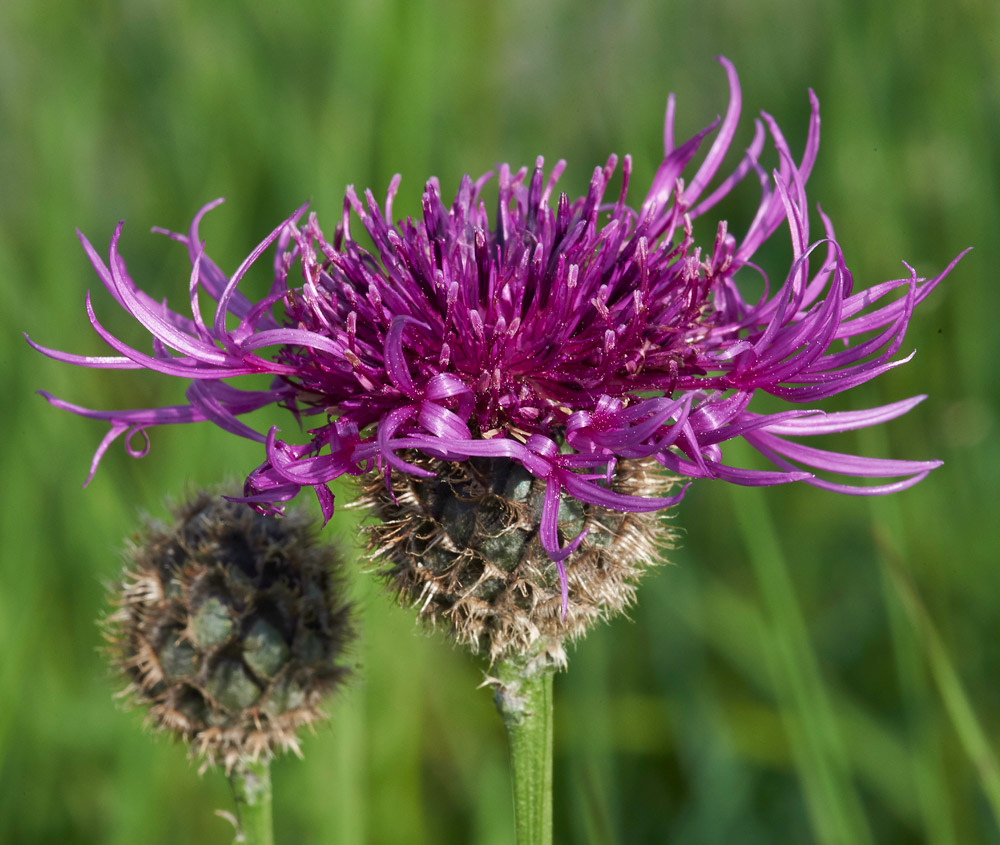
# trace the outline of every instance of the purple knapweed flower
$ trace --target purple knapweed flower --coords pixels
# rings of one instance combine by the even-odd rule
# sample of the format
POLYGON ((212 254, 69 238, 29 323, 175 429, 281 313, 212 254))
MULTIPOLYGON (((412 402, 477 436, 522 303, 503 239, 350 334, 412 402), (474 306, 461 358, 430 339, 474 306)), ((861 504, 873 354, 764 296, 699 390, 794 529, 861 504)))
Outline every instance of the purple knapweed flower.
POLYGON ((474 458, 508 458, 546 483, 539 537, 553 560, 562 561, 581 539, 560 546, 556 516, 561 495, 620 511, 651 511, 672 505, 679 496, 648 498, 609 490, 617 461, 653 458, 676 475, 758 486, 798 481, 839 492, 872 495, 905 489, 940 463, 842 455, 788 439, 864 428, 899 417, 923 399, 922 395, 873 409, 824 413, 820 401, 872 379, 912 357, 894 361, 911 315, 956 262, 931 280, 909 275, 856 292, 829 219, 820 211, 824 234, 811 241, 805 189, 819 146, 818 100, 810 91, 811 115, 805 149, 797 161, 772 117, 763 112, 750 145, 731 174, 715 179, 736 132, 742 97, 733 65, 723 58, 731 95, 725 116, 680 145, 673 143, 674 99, 668 98, 662 163, 639 206, 626 204, 632 161, 624 157, 619 196, 604 197, 618 157, 595 169, 587 194, 575 200, 553 191, 566 163, 559 161, 546 178, 540 157, 532 171, 499 166, 497 213, 491 222, 481 195, 491 175, 462 179, 456 198, 446 207, 434 178, 424 188, 421 219, 391 222, 399 176, 390 182, 383 209, 368 190, 363 199, 347 188, 342 220, 328 241, 314 216, 297 212, 268 235, 229 278, 206 255, 197 227, 212 203, 199 210, 186 234, 165 233, 186 247, 191 261, 189 317, 153 300, 133 283, 118 250, 122 223, 114 231, 106 264, 83 235, 79 239, 105 287, 153 336, 152 354, 143 354, 107 332, 86 300, 91 325, 116 353, 111 358, 73 355, 28 343, 57 360, 89 367, 151 370, 187 380, 187 404, 142 410, 94 411, 42 393, 54 406, 111 423, 93 458, 89 479, 112 440, 161 424, 206 421, 264 445, 266 460, 247 477, 244 500, 259 506, 290 500, 305 486, 314 487, 327 518, 333 510, 330 480, 371 471, 429 474, 405 458, 416 453, 459 463, 474 458), (697 246, 691 224, 750 177, 756 177, 761 194, 756 215, 741 235, 719 221, 714 243, 697 246), (301 443, 254 431, 238 417, 273 403, 315 423, 301 443), (267 297, 253 303, 238 290, 245 273, 271 244, 276 244, 273 285, 267 297), (782 226, 791 243, 792 264, 778 284, 752 258, 782 226), (740 469, 725 463, 722 446, 740 437, 774 464, 771 470, 740 469), (758 390, 786 400, 793 407, 767 415, 750 409, 758 390), (267 390, 241 390, 227 380, 262 372, 275 377, 267 390), (855 478, 895 478, 878 486, 854 486, 816 477, 814 470, 855 478), (765 283, 759 301, 746 300, 737 278, 754 273, 765 283), (769 175, 758 162, 768 134, 781 162, 769 175), (375 246, 371 253, 352 237, 352 211, 375 246), (682 179, 703 142, 716 133, 695 172, 682 179), (217 302, 208 321, 198 302, 202 292, 217 302))

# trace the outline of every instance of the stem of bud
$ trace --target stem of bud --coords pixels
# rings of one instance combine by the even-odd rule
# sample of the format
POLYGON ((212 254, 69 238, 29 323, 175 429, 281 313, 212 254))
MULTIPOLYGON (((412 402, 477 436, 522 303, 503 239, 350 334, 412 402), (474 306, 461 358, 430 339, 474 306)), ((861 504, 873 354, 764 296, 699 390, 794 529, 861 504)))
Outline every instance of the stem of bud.
POLYGON ((232 789, 238 825, 237 835, 234 842, 243 845, 273 845, 272 792, 269 762, 258 762, 240 761, 229 774, 229 781, 232 789))

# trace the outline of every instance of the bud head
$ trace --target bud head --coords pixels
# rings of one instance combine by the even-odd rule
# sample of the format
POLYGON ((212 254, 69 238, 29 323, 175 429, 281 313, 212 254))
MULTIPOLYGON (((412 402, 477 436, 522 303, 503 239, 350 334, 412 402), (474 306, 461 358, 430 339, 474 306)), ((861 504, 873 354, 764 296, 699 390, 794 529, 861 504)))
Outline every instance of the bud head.
POLYGON ((208 766, 221 761, 229 771, 240 760, 269 759, 276 751, 299 751, 296 729, 323 717, 319 701, 347 675, 342 655, 351 636, 348 606, 340 597, 337 557, 330 547, 319 545, 309 519, 297 512, 280 519, 264 516, 245 506, 202 491, 175 509, 171 524, 148 521, 126 549, 126 568, 111 597, 117 609, 103 621, 112 663, 128 677, 127 693, 135 703, 148 705, 148 721, 156 728, 171 731, 189 743, 208 766))

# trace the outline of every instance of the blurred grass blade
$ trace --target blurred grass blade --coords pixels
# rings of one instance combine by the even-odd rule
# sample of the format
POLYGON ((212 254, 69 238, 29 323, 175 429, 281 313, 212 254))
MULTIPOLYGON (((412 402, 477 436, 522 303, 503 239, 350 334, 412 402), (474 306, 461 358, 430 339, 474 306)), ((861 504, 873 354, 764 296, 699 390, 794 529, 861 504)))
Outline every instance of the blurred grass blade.
MULTIPOLYGON (((946 765, 943 759, 941 736, 944 725, 939 716, 934 693, 921 646, 898 591, 889 574, 888 566, 881 568, 883 592, 888 614, 901 701, 906 721, 912 778, 926 841, 938 845, 955 845, 961 840, 955 829, 955 820, 950 800, 946 765)), ((875 520, 874 524, 881 527, 884 523, 875 520)))
POLYGON ((577 783, 577 790, 583 799, 578 801, 581 814, 581 826, 585 835, 585 841, 591 845, 615 845, 618 841, 613 827, 604 784, 593 761, 586 761, 572 771, 572 775, 577 783))
POLYGON ((731 493, 738 524, 756 576, 772 636, 773 653, 768 655, 775 688, 796 766, 803 784, 809 815, 818 841, 826 843, 871 843, 872 838, 867 819, 852 779, 848 752, 842 740, 807 629, 764 497, 759 490, 745 491, 732 488, 731 493))
POLYGON ((975 768, 996 823, 1000 828, 1000 768, 996 756, 976 715, 953 663, 943 642, 912 581, 895 554, 883 543, 883 560, 889 576, 924 647, 933 678, 964 750, 975 768))
MULTIPOLYGON (((924 819, 928 840, 936 845, 953 845, 957 840, 950 834, 950 820, 946 815, 928 824, 926 803, 931 805, 930 813, 940 815, 939 809, 922 790, 915 795, 910 780, 900 774, 911 770, 917 778, 927 776, 930 765, 925 759, 915 759, 907 741, 843 688, 827 687, 831 708, 836 714, 852 769, 861 785, 877 797, 899 817, 916 826, 924 819)), ((703 612, 697 612, 687 603, 679 603, 677 609, 684 622, 738 671, 750 687, 769 697, 774 695, 774 683, 760 671, 767 661, 765 653, 773 648, 761 611, 755 601, 738 592, 720 579, 706 579, 703 612), (762 637, 747 636, 747 631, 762 631, 762 637)), ((755 760, 766 760, 775 768, 783 768, 790 762, 786 753, 772 737, 784 731, 777 714, 749 697, 738 702, 730 695, 727 705, 731 712, 738 710, 743 727, 732 738, 741 754, 755 760)), ((940 802, 947 798, 945 787, 939 785, 940 802)))

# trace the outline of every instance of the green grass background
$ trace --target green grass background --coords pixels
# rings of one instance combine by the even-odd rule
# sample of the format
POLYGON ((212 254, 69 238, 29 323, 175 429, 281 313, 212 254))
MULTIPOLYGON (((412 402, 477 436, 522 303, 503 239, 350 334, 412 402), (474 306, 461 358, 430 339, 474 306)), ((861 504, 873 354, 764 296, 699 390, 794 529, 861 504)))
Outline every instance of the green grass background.
MULTIPOLYGON (((1000 233, 1000 6, 995 0, 635 2, 373 0, 369 2, 7 2, 0 6, 0 360, 4 409, 0 418, 0 842, 123 843, 227 842, 232 832, 212 810, 229 806, 225 782, 216 772, 199 778, 179 746, 143 733, 139 714, 115 707, 94 621, 140 509, 160 513, 163 495, 245 473, 259 462, 259 449, 208 426, 153 430, 151 455, 135 462, 116 444, 86 492, 79 488, 104 425, 55 411, 33 392, 40 388, 93 407, 142 407, 179 400, 182 388, 166 377, 74 369, 34 355, 19 336, 78 352, 102 351, 83 314, 84 290, 99 286, 73 234, 77 225, 103 250, 118 218, 128 219, 121 247, 141 285, 182 305, 188 272, 183 250, 148 232, 153 224, 182 229, 203 201, 227 196, 201 230, 216 261, 229 271, 284 216, 306 199, 332 228, 348 182, 381 194, 393 172, 404 174, 396 212, 414 213, 425 177, 438 174, 446 193, 500 161, 569 160, 562 187, 576 195, 609 152, 633 153, 638 191, 657 165, 665 94, 677 91, 679 135, 691 134, 726 108, 725 76, 711 57, 723 52, 739 67, 748 116, 767 108, 801 149, 812 85, 822 102, 823 144, 808 194, 831 215, 859 286, 899 276, 903 257, 930 275, 969 244, 976 248, 916 315, 905 346, 919 349, 913 362, 844 397, 837 407, 862 407, 927 392, 930 400, 882 430, 840 437, 840 447, 870 454, 946 460, 921 486, 889 499, 846 498, 804 487, 752 490, 696 483, 676 515, 685 537, 670 566, 648 578, 632 616, 592 632, 557 681, 556 834, 560 843, 999 842, 996 751, 1000 722, 1000 580, 997 569, 997 418, 1000 233)), ((285 843, 508 843, 513 833, 503 737, 478 662, 421 631, 360 572, 351 580, 362 630, 356 679, 331 705, 331 723, 305 742, 306 761, 282 760, 274 765, 277 836, 285 843)), ((111 329, 141 339, 102 291, 95 306, 111 329)), ((357 517, 340 510, 327 533, 354 547, 357 517)), ((728 209, 737 230, 753 209, 749 187, 728 209)), ((789 260, 783 244, 766 255, 778 277, 789 260)), ((264 268, 247 284, 265 286, 264 268)))

